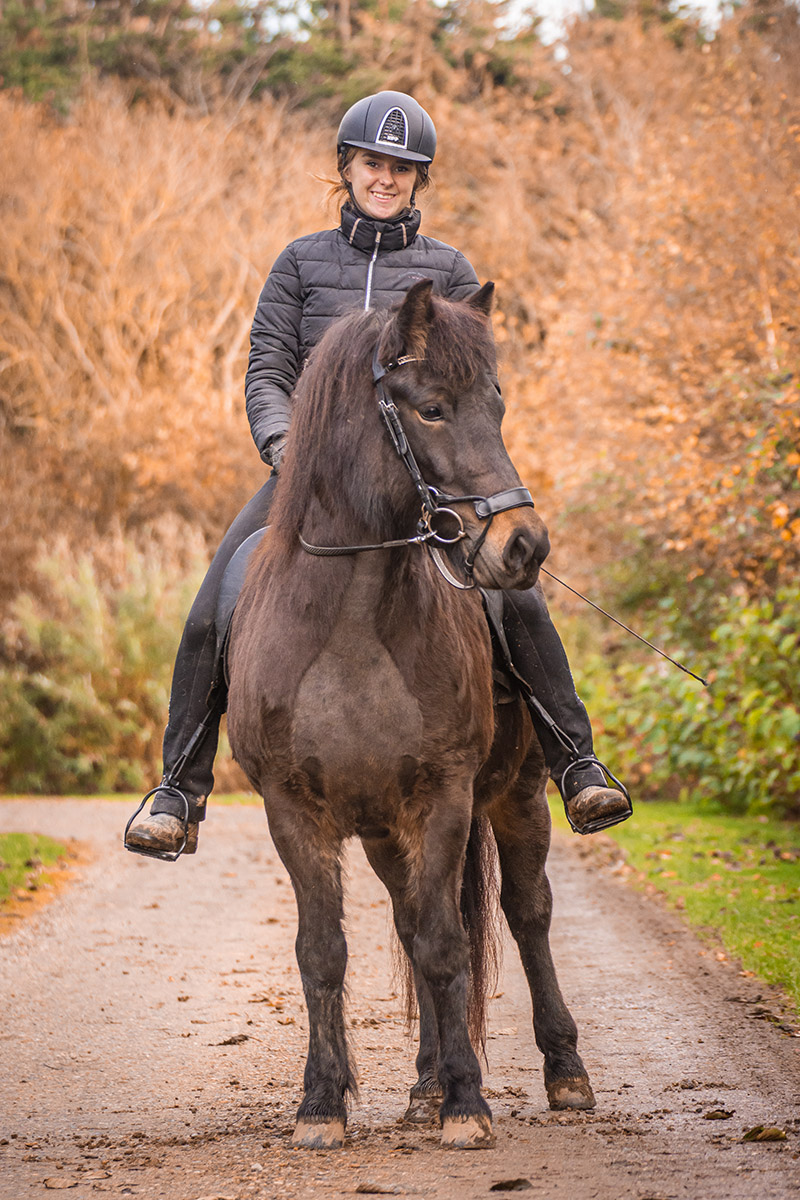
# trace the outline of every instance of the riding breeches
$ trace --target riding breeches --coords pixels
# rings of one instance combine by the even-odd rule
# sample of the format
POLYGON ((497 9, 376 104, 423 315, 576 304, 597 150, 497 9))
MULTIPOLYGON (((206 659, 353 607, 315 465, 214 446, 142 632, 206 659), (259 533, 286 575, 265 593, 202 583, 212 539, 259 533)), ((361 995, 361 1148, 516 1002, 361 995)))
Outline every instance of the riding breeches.
MULTIPOLYGON (((266 525, 277 477, 273 474, 233 521, 213 559, 187 619, 175 662, 163 751, 165 777, 192 798, 208 796, 213 788, 213 764, 218 742, 219 720, 225 707, 224 690, 214 691, 218 653, 216 618, 220 589, 225 571, 233 555, 248 537, 266 525), (172 772, 196 729, 206 719, 207 732, 188 763, 181 770, 179 779, 172 772)), ((592 733, 586 710, 576 693, 565 651, 550 617, 540 587, 504 593, 503 623, 514 666, 529 684, 535 697, 573 744, 581 757, 592 757, 592 733)), ((558 785, 573 756, 532 711, 532 718, 551 776, 558 785)), ((605 784, 601 768, 588 764, 568 772, 568 797, 591 783, 605 784)), ((175 802, 155 796, 151 812, 172 812, 175 802)))

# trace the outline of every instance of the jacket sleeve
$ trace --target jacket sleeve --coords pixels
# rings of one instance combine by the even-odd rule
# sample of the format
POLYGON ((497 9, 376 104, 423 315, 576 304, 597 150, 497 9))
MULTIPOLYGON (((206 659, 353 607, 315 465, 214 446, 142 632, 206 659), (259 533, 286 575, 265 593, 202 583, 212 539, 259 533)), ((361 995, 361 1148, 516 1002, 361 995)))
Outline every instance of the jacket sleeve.
POLYGON ((280 255, 273 266, 261 292, 251 330, 251 346, 245 382, 246 410, 253 438, 262 457, 269 441, 289 429, 291 408, 290 398, 301 369, 301 341, 302 291, 295 249, 290 245, 280 255))
POLYGON ((469 261, 460 251, 455 251, 453 265, 447 287, 446 295, 448 299, 455 300, 465 299, 476 292, 480 286, 476 272, 469 261))

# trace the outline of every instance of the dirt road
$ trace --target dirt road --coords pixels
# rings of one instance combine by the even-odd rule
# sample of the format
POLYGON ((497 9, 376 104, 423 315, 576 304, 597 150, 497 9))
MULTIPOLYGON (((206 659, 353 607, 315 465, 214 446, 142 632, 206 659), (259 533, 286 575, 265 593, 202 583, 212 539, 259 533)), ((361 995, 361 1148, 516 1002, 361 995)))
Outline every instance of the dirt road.
POLYGON ((104 1194, 173 1199, 335 1197, 370 1188, 448 1200, 484 1197, 502 1181, 526 1180, 531 1199, 599 1200, 783 1200, 800 1195, 800 1042, 755 1016, 760 988, 695 940, 673 917, 579 855, 579 839, 557 842, 550 863, 556 902, 553 944, 563 990, 581 1031, 580 1047, 599 1101, 594 1113, 556 1114, 548 1111, 530 1021, 528 996, 515 950, 507 946, 503 976, 491 1009, 486 1088, 495 1116, 497 1148, 478 1152, 441 1151, 436 1130, 399 1125, 413 1073, 414 1045, 407 1040, 391 975, 391 940, 386 897, 356 848, 352 854, 349 885, 350 1011, 362 1088, 343 1151, 313 1152, 289 1148, 293 1113, 299 1097, 307 1029, 293 947, 295 915, 291 887, 268 838, 263 813, 257 807, 216 808, 202 831, 200 855, 171 865, 133 857, 119 848, 125 809, 113 802, 0 801, 0 827, 75 836, 90 844, 96 857, 71 888, 1 943, 0 1194, 4 1200, 36 1200, 62 1188, 78 1199, 104 1194), (758 1124, 787 1130, 785 1142, 743 1144, 742 1133, 758 1124), (716 1109, 733 1115, 706 1119, 716 1109))

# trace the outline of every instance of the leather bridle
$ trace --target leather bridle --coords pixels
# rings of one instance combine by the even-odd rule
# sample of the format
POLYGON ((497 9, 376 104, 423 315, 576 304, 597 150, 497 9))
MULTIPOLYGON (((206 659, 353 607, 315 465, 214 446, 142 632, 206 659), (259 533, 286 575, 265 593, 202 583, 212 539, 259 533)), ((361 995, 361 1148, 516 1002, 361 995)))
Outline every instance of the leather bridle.
POLYGON ((307 553, 322 557, 346 555, 367 551, 417 545, 427 547, 437 568, 451 585, 464 591, 475 587, 473 576, 475 560, 487 537, 494 517, 499 513, 523 506, 535 507, 529 489, 517 487, 487 496, 471 495, 456 496, 445 494, 425 481, 407 438, 397 407, 387 394, 383 381, 387 375, 409 363, 426 361, 421 357, 406 355, 393 358, 384 366, 379 361, 379 343, 375 344, 372 361, 373 383, 376 389, 379 409, 393 446, 408 472, 417 491, 422 511, 414 537, 367 545, 341 546, 319 546, 309 543, 299 534, 300 544, 307 553), (468 582, 459 581, 448 568, 441 549, 453 545, 468 537, 461 517, 450 505, 464 502, 473 502, 476 516, 485 523, 464 561, 464 569, 468 582), (458 526, 455 534, 448 536, 443 528, 435 524, 443 519, 453 518, 458 526))

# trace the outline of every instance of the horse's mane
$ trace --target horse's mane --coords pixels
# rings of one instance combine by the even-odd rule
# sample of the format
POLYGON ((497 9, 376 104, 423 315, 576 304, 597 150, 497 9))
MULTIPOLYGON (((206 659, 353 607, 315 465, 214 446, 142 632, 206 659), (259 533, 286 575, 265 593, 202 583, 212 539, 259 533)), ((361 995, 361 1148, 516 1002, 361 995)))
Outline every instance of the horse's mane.
MULTIPOLYGON (((270 519, 279 542, 283 533, 294 540, 312 495, 330 516, 358 513, 370 524, 381 521, 387 497, 380 472, 389 442, 381 421, 371 374, 372 353, 379 338, 383 362, 404 351, 394 309, 361 311, 346 314, 330 326, 311 355, 293 393, 293 412, 288 449, 270 519)), ((454 390, 471 386, 481 371, 496 371, 495 349, 490 324, 484 314, 465 303, 433 298, 433 318, 429 326, 425 356, 425 374, 445 379, 454 390)))

